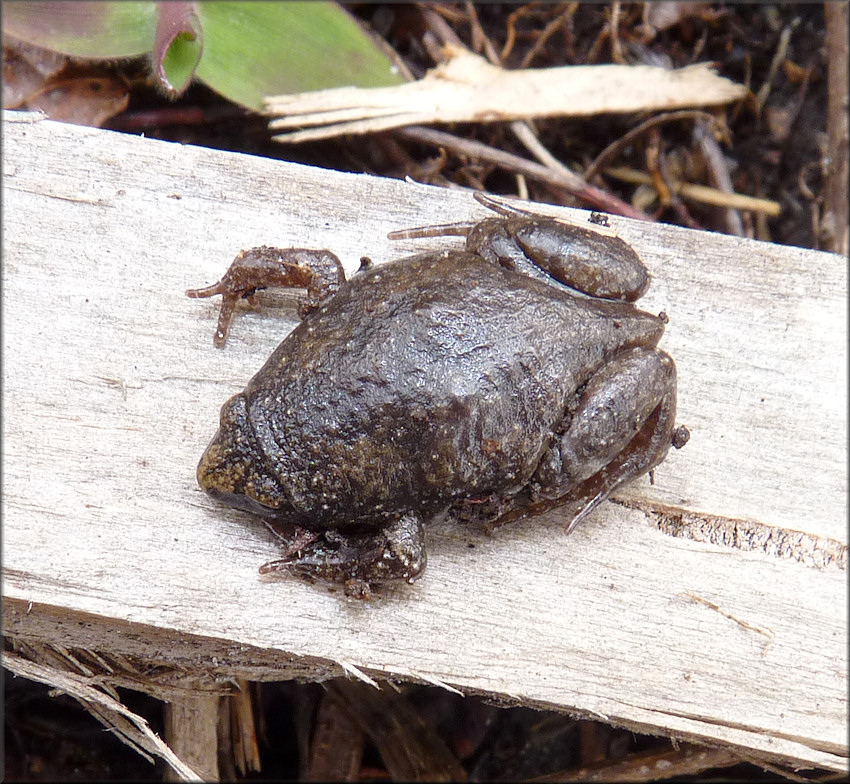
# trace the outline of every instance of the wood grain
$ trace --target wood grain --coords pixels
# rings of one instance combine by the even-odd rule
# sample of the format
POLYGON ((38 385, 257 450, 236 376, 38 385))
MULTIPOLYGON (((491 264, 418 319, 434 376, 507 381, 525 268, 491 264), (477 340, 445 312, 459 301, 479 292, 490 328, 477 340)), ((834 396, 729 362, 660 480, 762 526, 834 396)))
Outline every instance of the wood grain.
MULTIPOLYGON (((199 678, 242 677, 258 680, 343 674, 434 682, 516 703, 553 707, 627 726, 808 766, 847 770, 846 411, 846 260, 833 255, 612 218, 611 225, 637 248, 655 277, 643 307, 671 316, 663 344, 679 369, 679 420, 692 430, 691 442, 656 470, 654 486, 644 477, 565 538, 556 512, 487 534, 438 526, 429 531, 429 567, 422 580, 364 604, 292 579, 268 583, 256 568, 276 556, 276 543, 257 519, 216 506, 195 485, 194 466, 215 429, 220 405, 246 382, 296 320, 292 297, 265 294, 263 309, 239 313, 225 351, 212 348, 217 303, 187 299, 183 290, 216 280, 238 250, 258 244, 331 247, 351 272, 365 253, 379 264, 403 253, 458 242, 453 239, 389 242, 389 230, 483 215, 469 194, 133 137, 10 113, 4 114, 3 405, 3 622, 6 635, 147 659, 199 678)), ((586 212, 551 210, 584 222, 586 212)))

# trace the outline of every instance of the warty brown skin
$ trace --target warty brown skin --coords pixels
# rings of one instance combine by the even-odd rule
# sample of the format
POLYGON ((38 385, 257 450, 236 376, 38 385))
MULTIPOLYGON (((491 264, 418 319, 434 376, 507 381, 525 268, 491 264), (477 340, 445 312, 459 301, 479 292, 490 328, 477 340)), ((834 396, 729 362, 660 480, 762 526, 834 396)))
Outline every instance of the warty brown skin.
MULTIPOLYGON (((512 518, 566 503, 576 523, 623 483, 651 469, 667 456, 675 420, 676 372, 671 357, 655 348, 665 328, 661 319, 628 304, 647 289, 648 275, 634 252, 620 240, 569 227, 546 218, 512 218, 485 220, 470 230, 466 250, 422 254, 359 272, 341 284, 326 251, 319 251, 259 249, 270 262, 288 265, 296 285, 302 285, 312 252, 335 281, 330 294, 320 292, 302 307, 305 316, 243 390, 223 406, 220 428, 198 466, 198 481, 211 496, 285 525, 313 532, 313 539, 270 567, 344 584, 350 595, 368 596, 373 584, 418 578, 426 563, 422 526, 450 511, 457 519, 512 518), (552 274, 588 289, 619 300, 579 295, 551 278, 552 274), (595 276, 593 259, 601 253, 600 268, 616 270, 595 276)), ((251 294, 262 285, 242 284, 242 290, 251 294)))

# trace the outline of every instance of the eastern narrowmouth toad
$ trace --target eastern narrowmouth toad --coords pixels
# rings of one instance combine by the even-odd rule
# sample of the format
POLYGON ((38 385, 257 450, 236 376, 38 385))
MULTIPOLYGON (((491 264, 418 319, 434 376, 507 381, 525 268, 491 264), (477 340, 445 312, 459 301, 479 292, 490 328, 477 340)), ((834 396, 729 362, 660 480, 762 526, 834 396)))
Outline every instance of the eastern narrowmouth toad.
POLYGON ((190 297, 224 296, 215 344, 223 345, 236 301, 268 286, 303 287, 302 319, 243 390, 223 404, 218 432, 196 469, 200 486, 215 498, 290 528, 286 557, 263 567, 344 584, 348 595, 368 596, 372 585, 397 580, 415 581, 425 567, 424 526, 440 516, 501 522, 560 505, 572 516, 567 532, 619 486, 651 470, 664 459, 674 438, 676 370, 673 360, 656 346, 665 328, 662 320, 631 305, 648 289, 649 275, 634 250, 623 240, 478 197, 500 215, 479 222, 394 233, 398 236, 465 235, 466 249, 423 253, 379 266, 366 265, 347 282, 339 259, 327 250, 258 248, 241 253, 218 284, 187 292, 190 297))

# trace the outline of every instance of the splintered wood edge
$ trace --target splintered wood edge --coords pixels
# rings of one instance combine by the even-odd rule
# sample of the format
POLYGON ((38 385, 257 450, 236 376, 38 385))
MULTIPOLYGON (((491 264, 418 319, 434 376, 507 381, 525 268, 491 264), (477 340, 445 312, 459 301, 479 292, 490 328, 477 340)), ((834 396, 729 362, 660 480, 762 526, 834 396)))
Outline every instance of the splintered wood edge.
MULTIPOLYGON (((599 721, 638 733, 669 737, 704 747, 729 749, 742 761, 787 765, 799 769, 810 766, 839 771, 847 770, 846 750, 825 743, 814 761, 780 751, 769 753, 738 743, 666 726, 659 711, 657 723, 647 724, 621 717, 613 718, 571 706, 463 687, 459 689, 410 672, 402 678, 375 671, 370 675, 346 662, 317 657, 297 656, 220 639, 198 636, 144 624, 132 623, 49 605, 29 603, 18 599, 3 598, 3 633, 12 644, 44 645, 54 649, 73 649, 95 652, 112 669, 109 674, 97 674, 91 681, 92 685, 107 684, 142 691, 167 702, 181 702, 195 695, 224 695, 230 693, 234 679, 261 682, 289 680, 316 682, 342 677, 357 679, 374 688, 382 688, 381 683, 404 681, 443 688, 464 696, 478 696, 501 708, 522 707, 565 713, 580 719, 599 721)), ((789 737, 787 741, 802 742, 806 740, 789 737)))

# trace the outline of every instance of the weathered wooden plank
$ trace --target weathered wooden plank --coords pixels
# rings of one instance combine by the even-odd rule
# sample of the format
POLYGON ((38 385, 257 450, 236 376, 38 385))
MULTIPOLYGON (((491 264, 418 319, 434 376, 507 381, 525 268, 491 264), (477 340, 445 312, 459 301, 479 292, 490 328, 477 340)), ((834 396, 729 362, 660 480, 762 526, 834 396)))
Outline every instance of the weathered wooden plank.
POLYGON ((679 364, 679 420, 692 428, 693 440, 656 470, 655 485, 640 480, 566 538, 557 512, 486 534, 440 526, 429 532, 429 568, 422 580, 370 603, 358 603, 295 580, 265 582, 257 565, 276 556, 276 542, 255 519, 214 505, 195 486, 194 465, 215 428, 220 404, 243 385, 295 321, 291 297, 267 295, 265 309, 239 315, 225 351, 212 348, 217 303, 186 299, 184 289, 217 279, 237 250, 262 243, 333 248, 351 272, 365 252, 379 264, 404 252, 456 242, 451 239, 390 243, 389 229, 470 218, 484 212, 467 194, 160 142, 9 114, 4 116, 3 403, 4 494, 3 613, 5 633, 169 661, 196 662, 201 676, 229 672, 258 679, 359 670, 378 678, 419 678, 531 704, 554 706, 638 728, 838 770, 847 767, 846 420, 846 272, 844 259, 826 254, 611 218, 612 225, 638 249, 655 277, 644 307, 671 315, 663 345, 679 364))

